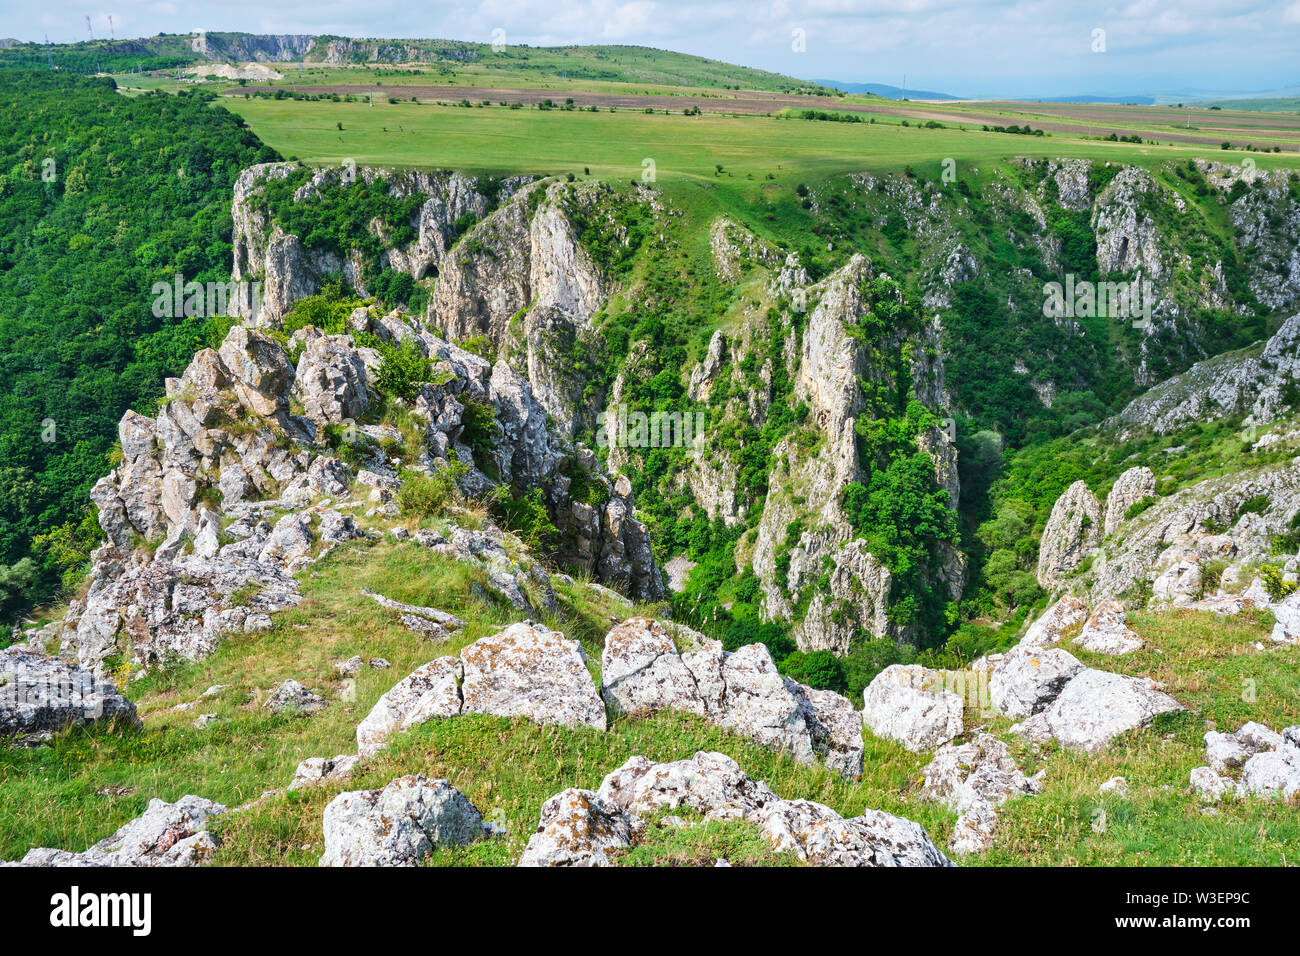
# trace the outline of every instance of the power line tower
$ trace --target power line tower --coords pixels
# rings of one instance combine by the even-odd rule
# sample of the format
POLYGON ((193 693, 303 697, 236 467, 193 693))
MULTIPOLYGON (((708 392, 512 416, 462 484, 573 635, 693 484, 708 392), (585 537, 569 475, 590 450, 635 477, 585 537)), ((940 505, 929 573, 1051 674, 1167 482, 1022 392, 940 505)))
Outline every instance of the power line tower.
POLYGON ((85 19, 91 43, 94 41, 93 30, 91 24, 91 18, 87 15, 85 19))
POLYGON ((46 49, 48 66, 51 71, 55 69, 50 46, 48 39, 48 34, 45 34, 45 45, 46 49))
POLYGON ((110 38, 115 41, 115 35, 113 25, 112 16, 108 14, 107 18, 110 29, 110 38))

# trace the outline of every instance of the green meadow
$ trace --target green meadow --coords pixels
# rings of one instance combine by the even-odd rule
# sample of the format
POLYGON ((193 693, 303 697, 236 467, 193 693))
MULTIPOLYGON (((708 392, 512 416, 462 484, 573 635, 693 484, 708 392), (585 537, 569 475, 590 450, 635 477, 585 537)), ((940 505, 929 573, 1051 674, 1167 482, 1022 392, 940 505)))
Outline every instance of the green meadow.
MULTIPOLYGON (((605 179, 641 178, 645 159, 654 160, 657 181, 689 180, 720 185, 748 182, 790 183, 859 171, 896 172, 911 166, 920 175, 938 180, 944 158, 955 160, 959 176, 971 175, 968 167, 1002 163, 1023 155, 1080 158, 1148 166, 1172 159, 1195 157, 1240 162, 1244 153, 1184 145, 1163 146, 1107 142, 1068 135, 1027 136, 959 128, 927 128, 889 116, 862 123, 823 122, 776 116, 681 115, 620 110, 599 112, 447 106, 376 100, 374 104, 226 97, 221 103, 245 119, 258 137, 283 154, 312 165, 335 164, 350 158, 357 163, 409 167, 440 167, 479 172, 588 175, 605 179)), ((1260 168, 1295 166, 1295 156, 1251 153, 1260 168)))

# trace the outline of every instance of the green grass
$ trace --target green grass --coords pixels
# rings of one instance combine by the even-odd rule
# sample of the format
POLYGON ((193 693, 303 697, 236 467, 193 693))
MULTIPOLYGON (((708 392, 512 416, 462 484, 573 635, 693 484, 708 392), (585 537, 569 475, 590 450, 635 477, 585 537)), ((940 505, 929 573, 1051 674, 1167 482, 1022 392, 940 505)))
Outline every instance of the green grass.
MULTIPOLYGON (((949 128, 925 129, 883 116, 877 123, 843 124, 759 116, 648 114, 632 111, 577 112, 448 107, 405 102, 362 104, 227 97, 222 104, 246 119, 260 138, 283 154, 311 164, 336 164, 350 158, 359 164, 449 168, 500 173, 584 174, 607 179, 641 179, 643 159, 653 158, 660 183, 684 179, 711 184, 750 177, 787 184, 865 170, 897 171, 909 166, 937 181, 943 158, 956 159, 960 176, 969 174, 968 164, 1001 163, 1022 155, 1083 158, 1149 166, 1166 160, 1193 157, 1240 162, 1242 153, 1189 146, 1158 146, 1103 142, 1072 136, 1028 137, 949 128), (724 166, 723 176, 716 175, 716 164, 724 166)), ((1296 156, 1251 154, 1261 169, 1296 165, 1296 156)))
MULTIPOLYGON (((131 684, 146 728, 139 733, 67 732, 46 747, 0 752, 0 858, 14 859, 36 844, 80 850, 139 814, 152 796, 172 800, 191 792, 234 807, 287 784, 300 759, 355 751, 354 728, 382 693, 424 661, 451 652, 521 615, 472 597, 478 573, 410 544, 340 546, 304 574, 302 605, 279 614, 269 635, 233 637, 205 662, 164 669, 131 684), (359 594, 364 586, 401 600, 449 609, 469 622, 464 633, 437 647, 405 631, 396 616, 359 594), (259 706, 268 691, 289 676, 330 698, 331 706, 313 718, 273 717, 259 706), (349 702, 331 664, 353 654, 387 657, 391 670, 363 670, 349 702), (168 711, 216 683, 229 689, 189 713, 168 711), (202 711, 230 720, 198 731, 190 723, 202 711)), ((969 714, 968 731, 983 726, 1008 737, 1026 773, 1047 767, 1043 794, 1005 806, 995 848, 965 864, 1247 865, 1296 863, 1300 826, 1294 809, 1269 800, 1227 801, 1209 816, 1187 792, 1189 770, 1204 763, 1204 729, 1232 729, 1251 719, 1279 728, 1300 721, 1296 682, 1300 648, 1255 650, 1271 625, 1265 614, 1221 620, 1209 614, 1179 612, 1134 619, 1148 648, 1118 659, 1077 652, 1088 664, 1160 680, 1189 709, 1124 737, 1099 756, 1031 749, 1005 732, 1011 721, 969 714), (1097 786, 1119 773, 1133 788, 1127 798, 1097 796, 1097 786), (1098 808, 1106 813, 1104 831, 1093 829, 1098 808)), ((436 854, 434 864, 505 865, 516 863, 546 799, 570 785, 596 789, 605 775, 636 753, 661 762, 685 758, 702 749, 725 752, 782 796, 814 799, 849 817, 871 807, 915 819, 944 847, 956 815, 918 795, 927 757, 867 735, 864 777, 850 782, 821 767, 805 767, 684 714, 666 713, 644 720, 614 719, 608 732, 542 727, 523 720, 473 715, 430 723, 397 738, 347 782, 267 799, 217 822, 218 864, 313 865, 322 853, 320 823, 325 804, 341 790, 379 787, 407 772, 450 780, 486 815, 508 827, 508 837, 436 854)), ((710 866, 717 857, 761 866, 793 862, 767 849, 750 826, 737 822, 679 829, 652 826, 623 863, 710 866)), ((627 614, 577 583, 559 588, 563 612, 549 622, 583 641, 595 664, 609 621, 627 614)))

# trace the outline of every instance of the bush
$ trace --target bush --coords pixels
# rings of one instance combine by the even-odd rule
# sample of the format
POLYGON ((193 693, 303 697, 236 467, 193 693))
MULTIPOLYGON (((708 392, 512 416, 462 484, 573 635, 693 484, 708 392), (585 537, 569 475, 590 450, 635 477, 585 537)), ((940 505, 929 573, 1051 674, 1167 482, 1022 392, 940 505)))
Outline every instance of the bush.
POLYGON ((380 342, 378 348, 383 358, 383 363, 376 378, 376 388, 385 394, 409 401, 414 399, 424 383, 430 379, 432 372, 432 363, 414 344, 406 343, 395 345, 380 342))
POLYGON ((441 513, 449 502, 453 500, 457 491, 457 480, 468 472, 468 466, 458 460, 437 467, 432 474, 412 473, 405 474, 403 483, 396 495, 396 502, 403 515, 420 518, 432 517, 441 513))
POLYGON ((848 683, 843 662, 831 652, 826 650, 807 652, 796 651, 788 655, 781 664, 780 669, 783 674, 798 682, 817 689, 824 689, 845 693, 848 689, 848 683))

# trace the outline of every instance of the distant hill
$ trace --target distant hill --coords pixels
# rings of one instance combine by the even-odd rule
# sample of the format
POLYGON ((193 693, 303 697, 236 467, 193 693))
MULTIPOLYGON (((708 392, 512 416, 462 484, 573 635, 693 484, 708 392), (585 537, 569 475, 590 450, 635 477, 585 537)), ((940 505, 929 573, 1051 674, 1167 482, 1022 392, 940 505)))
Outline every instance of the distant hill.
MULTIPOLYGON (((813 82, 849 93, 874 95, 894 99, 901 99, 904 95, 904 88, 880 83, 850 83, 821 79, 811 81, 813 82)), ((909 88, 905 91, 907 99, 954 100, 962 97, 940 92, 909 88)))
POLYGON ((1152 105, 1156 102, 1155 97, 1148 95, 1107 96, 1101 95, 1081 94, 1051 97, 1032 97, 1016 98, 1024 102, 1061 103, 1088 103, 1111 104, 1152 105))
POLYGON ((7 48, 0 46, 0 68, 58 69, 80 73, 170 69, 205 62, 297 62, 344 66, 378 64, 431 64, 453 69, 471 65, 483 70, 498 70, 579 79, 689 87, 725 88, 834 95, 836 90, 802 79, 668 50, 620 45, 555 47, 505 46, 495 51, 491 44, 441 39, 354 38, 336 35, 258 34, 231 32, 203 32, 126 40, 96 40, 68 44, 18 43, 7 48))

